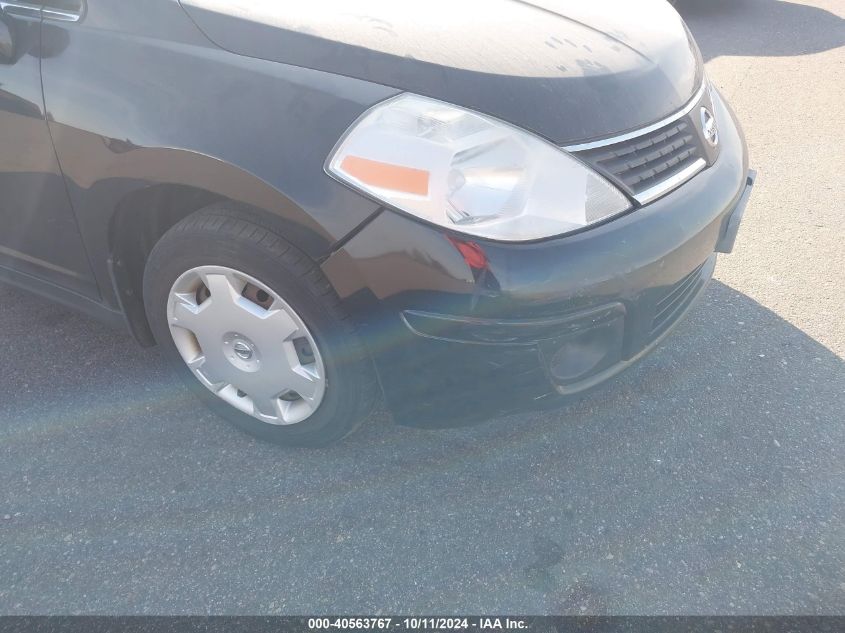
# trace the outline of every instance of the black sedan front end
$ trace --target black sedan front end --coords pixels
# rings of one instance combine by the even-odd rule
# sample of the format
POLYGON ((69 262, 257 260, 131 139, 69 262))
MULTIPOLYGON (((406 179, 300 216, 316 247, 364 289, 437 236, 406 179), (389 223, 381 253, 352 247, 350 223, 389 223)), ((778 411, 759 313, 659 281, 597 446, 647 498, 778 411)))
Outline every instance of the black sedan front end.
MULTIPOLYGON (((340 183, 373 205, 373 213, 338 242, 320 267, 362 336, 391 409, 399 422, 420 425, 451 425, 578 393, 616 374, 654 347, 688 309, 713 273, 716 252, 730 252, 754 176, 749 174, 746 146, 736 118, 706 78, 700 52, 679 14, 664 0, 563 3, 550 0, 455 2, 436 0, 424 6, 357 0, 355 12, 339 10, 346 4, 333 0, 282 10, 268 2, 241 9, 221 0, 183 0, 183 4, 208 37, 226 50, 388 88, 388 95, 359 112, 327 156, 319 188, 340 183)), ((338 197, 327 191, 319 198, 330 207, 338 197)), ((344 217, 344 209, 328 209, 326 215, 344 217)))
MULTIPOLYGON (((358 0, 354 13, 339 10, 339 0, 281 10, 269 2, 242 9, 220 0, 183 0, 183 4, 210 39, 226 50, 388 88, 388 94, 358 112, 327 157, 317 192, 340 183, 372 205, 373 213, 336 243, 319 265, 361 335, 391 409, 400 423, 445 427, 571 396, 612 377, 655 347, 688 310, 712 276, 717 252, 730 252, 753 182, 744 139, 733 113, 707 79, 701 54, 679 14, 664 0, 563 3, 552 0, 490 0, 461 3, 438 0, 424 6, 358 0)), ((344 210, 332 208, 338 196, 326 190, 321 196, 327 217, 345 217, 344 210)))
POLYGON ((0 12, 15 24, 3 87, 10 91, 4 129, 13 142, 25 128, 35 180, 10 158, 4 171, 9 197, 20 202, 11 233, 0 239, 0 265, 11 265, 18 283, 113 321, 123 318, 142 343, 162 345, 175 374, 211 409, 249 433, 281 444, 315 446, 341 440, 365 422, 382 392, 399 423, 445 427, 557 402, 609 379, 655 347, 688 310, 713 274, 717 253, 731 251, 754 179, 736 117, 706 77, 703 58, 681 16, 664 0, 565 2, 558 0, 430 0, 423 4, 368 0, 314 0, 307 2, 205 0, 91 1, 58 13, 11 5, 0 12))
POLYGON ((755 177, 749 170, 746 143, 733 112, 716 92, 705 83, 686 107, 659 123, 617 137, 568 148, 578 159, 595 166, 631 198, 633 207, 622 216, 563 237, 517 243, 481 239, 431 226, 386 209, 350 240, 323 265, 324 272, 356 316, 376 364, 383 389, 398 422, 423 426, 449 426, 553 401, 587 389, 619 373, 654 348, 691 307, 713 274, 717 253, 730 253, 755 177))

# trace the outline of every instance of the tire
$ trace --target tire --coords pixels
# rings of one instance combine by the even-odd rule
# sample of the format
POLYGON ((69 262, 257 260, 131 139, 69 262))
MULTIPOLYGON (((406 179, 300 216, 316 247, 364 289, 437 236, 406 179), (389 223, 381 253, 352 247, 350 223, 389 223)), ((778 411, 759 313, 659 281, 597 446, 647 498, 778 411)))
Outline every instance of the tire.
MULTIPOLYGON (((153 333, 168 361, 189 388, 213 411, 240 429, 258 438, 283 445, 317 447, 337 442, 355 431, 369 415, 377 398, 377 385, 373 365, 332 287, 312 260, 286 241, 262 218, 226 203, 219 203, 192 214, 171 228, 154 247, 145 266, 143 289, 145 309, 153 333), (199 274, 201 279, 212 279, 203 273, 216 270, 215 266, 240 272, 266 287, 300 318, 317 350, 315 362, 320 363, 321 399, 306 419, 293 423, 272 423, 257 418, 257 406, 250 414, 238 398, 244 393, 237 387, 237 397, 231 395, 241 375, 245 381, 253 378, 226 366, 225 373, 234 377, 229 385, 217 393, 200 381, 200 374, 188 368, 184 338, 194 333, 183 334, 181 329, 173 328, 179 295, 170 293, 192 275, 199 274)), ((266 372, 273 359, 287 358, 274 343, 265 346, 261 359, 250 357, 249 362, 264 362, 262 375, 274 380, 277 372, 266 372)), ((206 352, 198 341, 218 340, 209 333, 206 338, 194 337, 204 361, 206 352)), ((283 407, 291 406, 284 395, 270 402, 283 407)), ((296 406, 307 404, 296 391, 292 391, 296 406)), ((243 304, 241 297, 231 293, 230 301, 243 304)), ((242 345, 236 352, 245 356, 251 352, 242 345)), ((231 363, 247 361, 226 357, 231 363)), ((214 349, 215 361, 223 357, 214 349)), ((222 379, 213 389, 228 381, 222 379)), ((223 351, 231 356, 231 347, 223 351)))

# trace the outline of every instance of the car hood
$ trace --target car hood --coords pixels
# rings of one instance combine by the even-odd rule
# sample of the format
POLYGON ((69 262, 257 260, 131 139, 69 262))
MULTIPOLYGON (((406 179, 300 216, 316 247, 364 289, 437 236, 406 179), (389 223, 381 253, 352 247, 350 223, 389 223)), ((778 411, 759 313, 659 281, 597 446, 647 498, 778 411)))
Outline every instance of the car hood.
POLYGON ((702 76, 701 55, 678 13, 664 0, 459 0, 427 0, 418 4, 397 0, 309 0, 305 2, 280 2, 276 0, 180 0, 184 8, 207 37, 221 47, 238 54, 295 65, 366 80, 469 107, 526 128, 562 145, 616 134, 653 123, 682 108, 696 92, 702 76))

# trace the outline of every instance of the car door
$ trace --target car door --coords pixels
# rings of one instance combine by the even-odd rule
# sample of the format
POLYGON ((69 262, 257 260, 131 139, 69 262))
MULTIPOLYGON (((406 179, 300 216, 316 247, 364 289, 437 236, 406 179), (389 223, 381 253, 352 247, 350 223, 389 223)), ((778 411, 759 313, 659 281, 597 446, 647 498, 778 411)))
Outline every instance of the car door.
POLYGON ((33 3, 0 0, 0 130, 0 271, 18 283, 34 277, 93 298, 99 296, 59 164, 56 157, 45 115, 40 73, 42 5, 33 3))

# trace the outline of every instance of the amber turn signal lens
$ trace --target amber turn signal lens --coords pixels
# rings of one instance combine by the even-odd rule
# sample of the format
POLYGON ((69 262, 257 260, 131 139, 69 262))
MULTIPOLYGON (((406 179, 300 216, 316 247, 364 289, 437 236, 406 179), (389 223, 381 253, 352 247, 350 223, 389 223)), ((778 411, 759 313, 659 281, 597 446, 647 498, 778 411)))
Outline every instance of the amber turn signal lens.
POLYGON ((346 174, 371 187, 415 195, 427 196, 429 191, 429 183, 430 173, 426 171, 372 160, 356 156, 347 156, 343 159, 341 167, 346 174))

